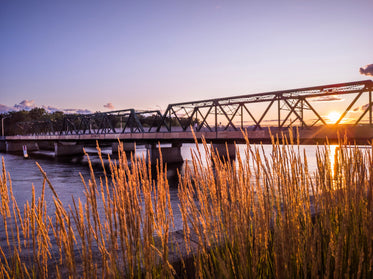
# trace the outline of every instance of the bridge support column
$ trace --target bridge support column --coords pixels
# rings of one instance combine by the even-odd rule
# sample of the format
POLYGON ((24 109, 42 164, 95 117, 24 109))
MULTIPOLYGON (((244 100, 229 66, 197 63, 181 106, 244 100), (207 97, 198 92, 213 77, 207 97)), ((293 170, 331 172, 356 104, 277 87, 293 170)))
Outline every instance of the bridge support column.
POLYGON ((22 152, 23 150, 23 145, 26 145, 29 152, 39 150, 38 144, 35 142, 22 142, 16 141, 18 142, 10 141, 6 141, 5 146, 5 151, 8 152, 22 152))
POLYGON ((67 156, 74 155, 82 155, 84 154, 83 149, 84 146, 80 144, 72 143, 65 143, 55 142, 54 145, 55 157, 67 156))
POLYGON ((155 144, 148 145, 147 148, 150 149, 150 156, 151 164, 156 164, 158 160, 159 162, 160 160, 160 151, 162 154, 162 159, 164 163, 179 163, 183 162, 183 159, 181 153, 181 148, 182 144, 180 143, 175 143, 171 145, 173 146, 171 147, 162 147, 160 148, 155 144))
POLYGON ((212 144, 212 147, 217 154, 222 158, 227 158, 227 156, 232 159, 235 159, 236 157, 236 151, 235 144, 227 143, 228 144, 217 143, 219 144, 216 143, 212 144))
POLYGON ((54 142, 52 141, 38 141, 38 145, 40 150, 54 150, 55 146, 54 148, 54 142))
POLYGON ((5 152, 6 150, 6 142, 4 141, 0 141, 0 152, 5 152))
MULTIPOLYGON (((123 146, 123 151, 128 152, 135 152, 136 147, 136 143, 134 142, 122 142, 123 146)), ((112 142, 112 154, 118 153, 118 148, 119 144, 118 142, 114 142, 113 144, 112 142)))

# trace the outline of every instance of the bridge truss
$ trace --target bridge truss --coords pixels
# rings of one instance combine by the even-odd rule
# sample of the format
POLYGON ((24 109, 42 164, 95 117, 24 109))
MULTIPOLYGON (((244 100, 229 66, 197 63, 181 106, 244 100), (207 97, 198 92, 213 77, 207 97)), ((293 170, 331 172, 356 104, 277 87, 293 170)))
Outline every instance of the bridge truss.
POLYGON ((180 127, 185 131, 198 119, 198 124, 193 128, 199 132, 201 129, 210 131, 225 130, 235 130, 246 129, 253 130, 262 129, 265 118, 270 110, 275 112, 275 121, 271 120, 272 124, 267 126, 275 127, 279 129, 295 125, 304 128, 309 128, 316 125, 341 124, 348 113, 354 110, 354 106, 366 94, 365 103, 360 108, 364 109, 351 125, 362 124, 364 119, 364 124, 372 125, 372 98, 373 82, 370 80, 362 81, 327 85, 304 88, 238 96, 172 104, 168 105, 167 109, 163 116, 162 123, 166 123, 168 132, 172 130, 171 119, 176 119, 180 127), (329 119, 318 112, 314 102, 340 101, 344 95, 350 95, 352 98, 343 112, 334 123, 328 123, 329 119), (258 108, 259 104, 263 106, 264 110, 260 111, 258 108), (306 119, 305 116, 305 111, 309 112, 306 119), (364 118, 368 115, 368 121, 364 118))
POLYGON ((158 127, 162 125, 162 113, 158 110, 135 111, 134 109, 124 109, 126 110, 121 110, 106 112, 99 112, 91 114, 74 114, 66 115, 61 119, 53 121, 49 120, 45 120, 28 122, 20 122, 16 124, 23 130, 25 134, 46 135, 69 135, 92 134, 125 133, 143 133, 150 132, 158 127))
POLYGON ((243 129, 253 130, 262 129, 266 126, 281 129, 296 125, 301 128, 310 128, 316 126, 346 124, 346 116, 354 112, 354 117, 347 123, 353 125, 368 124, 372 127, 372 102, 373 80, 361 81, 310 87, 304 88, 228 97, 170 104, 163 114, 158 110, 137 111, 133 109, 120 110, 107 112, 100 112, 92 114, 80 114, 66 115, 60 121, 46 121, 22 122, 17 124, 23 129, 25 134, 43 134, 58 135, 124 133, 138 133, 187 131, 192 125, 196 131, 238 130, 243 129), (345 102, 345 109, 334 121, 330 121, 317 106, 318 102, 328 106, 342 100, 345 102))

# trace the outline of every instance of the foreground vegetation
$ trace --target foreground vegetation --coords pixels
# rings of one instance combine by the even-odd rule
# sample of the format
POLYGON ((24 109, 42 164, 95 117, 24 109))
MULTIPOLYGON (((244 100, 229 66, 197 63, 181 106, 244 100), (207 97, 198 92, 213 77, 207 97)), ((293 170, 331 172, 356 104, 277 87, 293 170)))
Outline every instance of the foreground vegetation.
POLYGON ((6 173, 4 162, 0 188, 2 225, 7 235, 1 236, 0 259, 0 278, 66 278, 125 277, 165 278, 169 277, 230 278, 297 278, 334 277, 373 278, 373 217, 372 192, 373 148, 361 149, 340 144, 335 155, 331 156, 329 145, 318 149, 316 171, 309 172, 306 155, 298 145, 277 140, 273 141, 273 149, 270 156, 265 156, 262 146, 251 146, 247 140, 245 154, 237 154, 237 160, 231 161, 220 157, 205 144, 206 158, 198 147, 179 182, 180 209, 182 214, 184 241, 174 242, 172 210, 166 168, 161 161, 154 176, 150 164, 143 159, 130 157, 131 168, 124 152, 119 152, 119 159, 110 163, 110 172, 97 182, 91 167, 91 178, 81 178, 85 186, 86 201, 74 200, 70 206, 62 204, 49 181, 46 173, 39 167, 44 178, 42 195, 37 198, 33 192, 31 201, 20 208, 12 193, 11 179, 6 173), (54 193, 54 208, 47 208, 44 196, 46 186, 54 193))

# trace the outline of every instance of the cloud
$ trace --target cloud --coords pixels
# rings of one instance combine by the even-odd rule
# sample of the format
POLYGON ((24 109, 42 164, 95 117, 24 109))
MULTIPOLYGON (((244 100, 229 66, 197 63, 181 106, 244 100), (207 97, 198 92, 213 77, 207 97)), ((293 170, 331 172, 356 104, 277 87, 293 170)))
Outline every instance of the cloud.
POLYGON ((363 112, 368 108, 369 104, 367 104, 357 107, 356 107, 351 111, 354 112, 363 112))
POLYGON ((93 113, 93 112, 87 109, 80 109, 76 110, 76 113, 81 114, 89 114, 93 113))
POLYGON ((325 102, 340 101, 344 101, 344 99, 337 95, 332 95, 328 96, 326 96, 316 97, 309 100, 312 102, 325 102))
POLYGON ((65 109, 61 111, 65 112, 63 113, 70 114, 90 114, 93 112, 87 109, 65 109))
POLYGON ((34 100, 24 100, 19 103, 20 104, 15 104, 14 107, 16 110, 25 110, 27 111, 32 109, 36 107, 34 100))
POLYGON ((47 112, 52 113, 58 111, 62 111, 62 110, 55 107, 49 106, 44 106, 43 104, 42 108, 44 108, 47 112))
POLYGON ((8 112, 12 110, 12 108, 2 104, 0 104, 0 113, 4 113, 8 112))
POLYGON ((373 64, 369 64, 371 65, 367 65, 363 68, 360 68, 360 74, 368 76, 373 76, 373 64))
POLYGON ((6 113, 12 111, 19 111, 24 110, 29 111, 34 108, 40 107, 45 109, 48 113, 52 113, 57 111, 61 111, 67 114, 89 114, 93 112, 87 109, 74 109, 68 108, 70 109, 61 109, 51 106, 44 106, 46 105, 41 106, 37 106, 34 101, 35 100, 24 100, 19 103, 11 107, 6 105, 0 104, 0 113, 6 113))
POLYGON ((104 107, 108 109, 113 110, 114 108, 113 104, 110 102, 104 105, 104 107))

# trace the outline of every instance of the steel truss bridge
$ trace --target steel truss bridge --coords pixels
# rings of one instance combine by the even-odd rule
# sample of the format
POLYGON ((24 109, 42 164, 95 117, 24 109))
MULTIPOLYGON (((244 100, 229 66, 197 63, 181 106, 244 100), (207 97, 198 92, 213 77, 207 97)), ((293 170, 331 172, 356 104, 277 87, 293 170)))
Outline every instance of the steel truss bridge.
POLYGON ((352 111, 360 99, 364 98, 365 102, 363 108, 353 120, 349 122, 350 126, 366 124, 372 127, 372 102, 373 80, 360 81, 286 90, 255 94, 251 94, 220 98, 170 104, 163 114, 158 110, 139 111, 134 109, 130 109, 90 114, 83 114, 65 115, 61 121, 42 121, 17 123, 27 135, 75 135, 145 133, 176 132, 183 132, 190 131, 191 126, 198 132, 238 131, 243 130, 253 131, 262 130, 269 126, 275 129, 285 129, 296 126, 302 129, 310 129, 314 127, 325 127, 330 126, 330 121, 318 111, 315 102, 321 102, 339 100, 347 95, 350 99, 347 106, 333 125, 342 124, 348 113, 352 111), (271 119, 271 126, 266 119, 270 110, 275 119, 271 119), (257 107, 264 108, 260 111, 257 107))
POLYGON ((358 125, 367 113, 369 114, 369 125, 372 125, 372 98, 373 82, 370 80, 362 81, 311 87, 296 89, 254 94, 189 102, 170 104, 163 116, 162 123, 168 123, 167 128, 169 132, 172 129, 169 120, 173 118, 177 119, 178 124, 185 132, 192 123, 194 118, 200 117, 202 120, 195 129, 198 131, 205 127, 210 131, 216 130, 220 125, 219 117, 225 120, 224 130, 231 128, 235 130, 244 129, 245 112, 247 114, 246 119, 249 118, 255 124, 248 128, 252 130, 262 129, 262 123, 269 110, 275 105, 277 115, 276 124, 271 127, 283 128, 292 126, 295 122, 299 122, 301 127, 308 128, 318 125, 328 125, 326 121, 311 103, 315 99, 327 101, 330 96, 353 95, 353 99, 345 110, 334 124, 336 125, 340 123, 355 104, 364 94, 368 94, 369 104, 365 106, 365 109, 352 125, 358 125), (313 123, 307 124, 303 114, 307 110, 311 111, 315 118, 313 123), (247 105, 265 103, 265 110, 260 113, 255 109, 249 109, 247 105), (213 117, 213 122, 206 119, 213 117), (283 111, 287 113, 281 118, 283 111), (296 117, 289 122, 291 116, 296 117), (181 121, 184 117, 188 121, 181 121))
POLYGON ((73 135, 96 134, 138 133, 145 133, 153 131, 159 126, 162 120, 162 115, 159 110, 137 111, 133 109, 124 109, 126 110, 121 110, 106 112, 99 112, 91 114, 77 114, 65 115, 62 120, 56 121, 46 120, 27 122, 20 122, 16 124, 24 131, 24 134, 45 135, 73 135))

